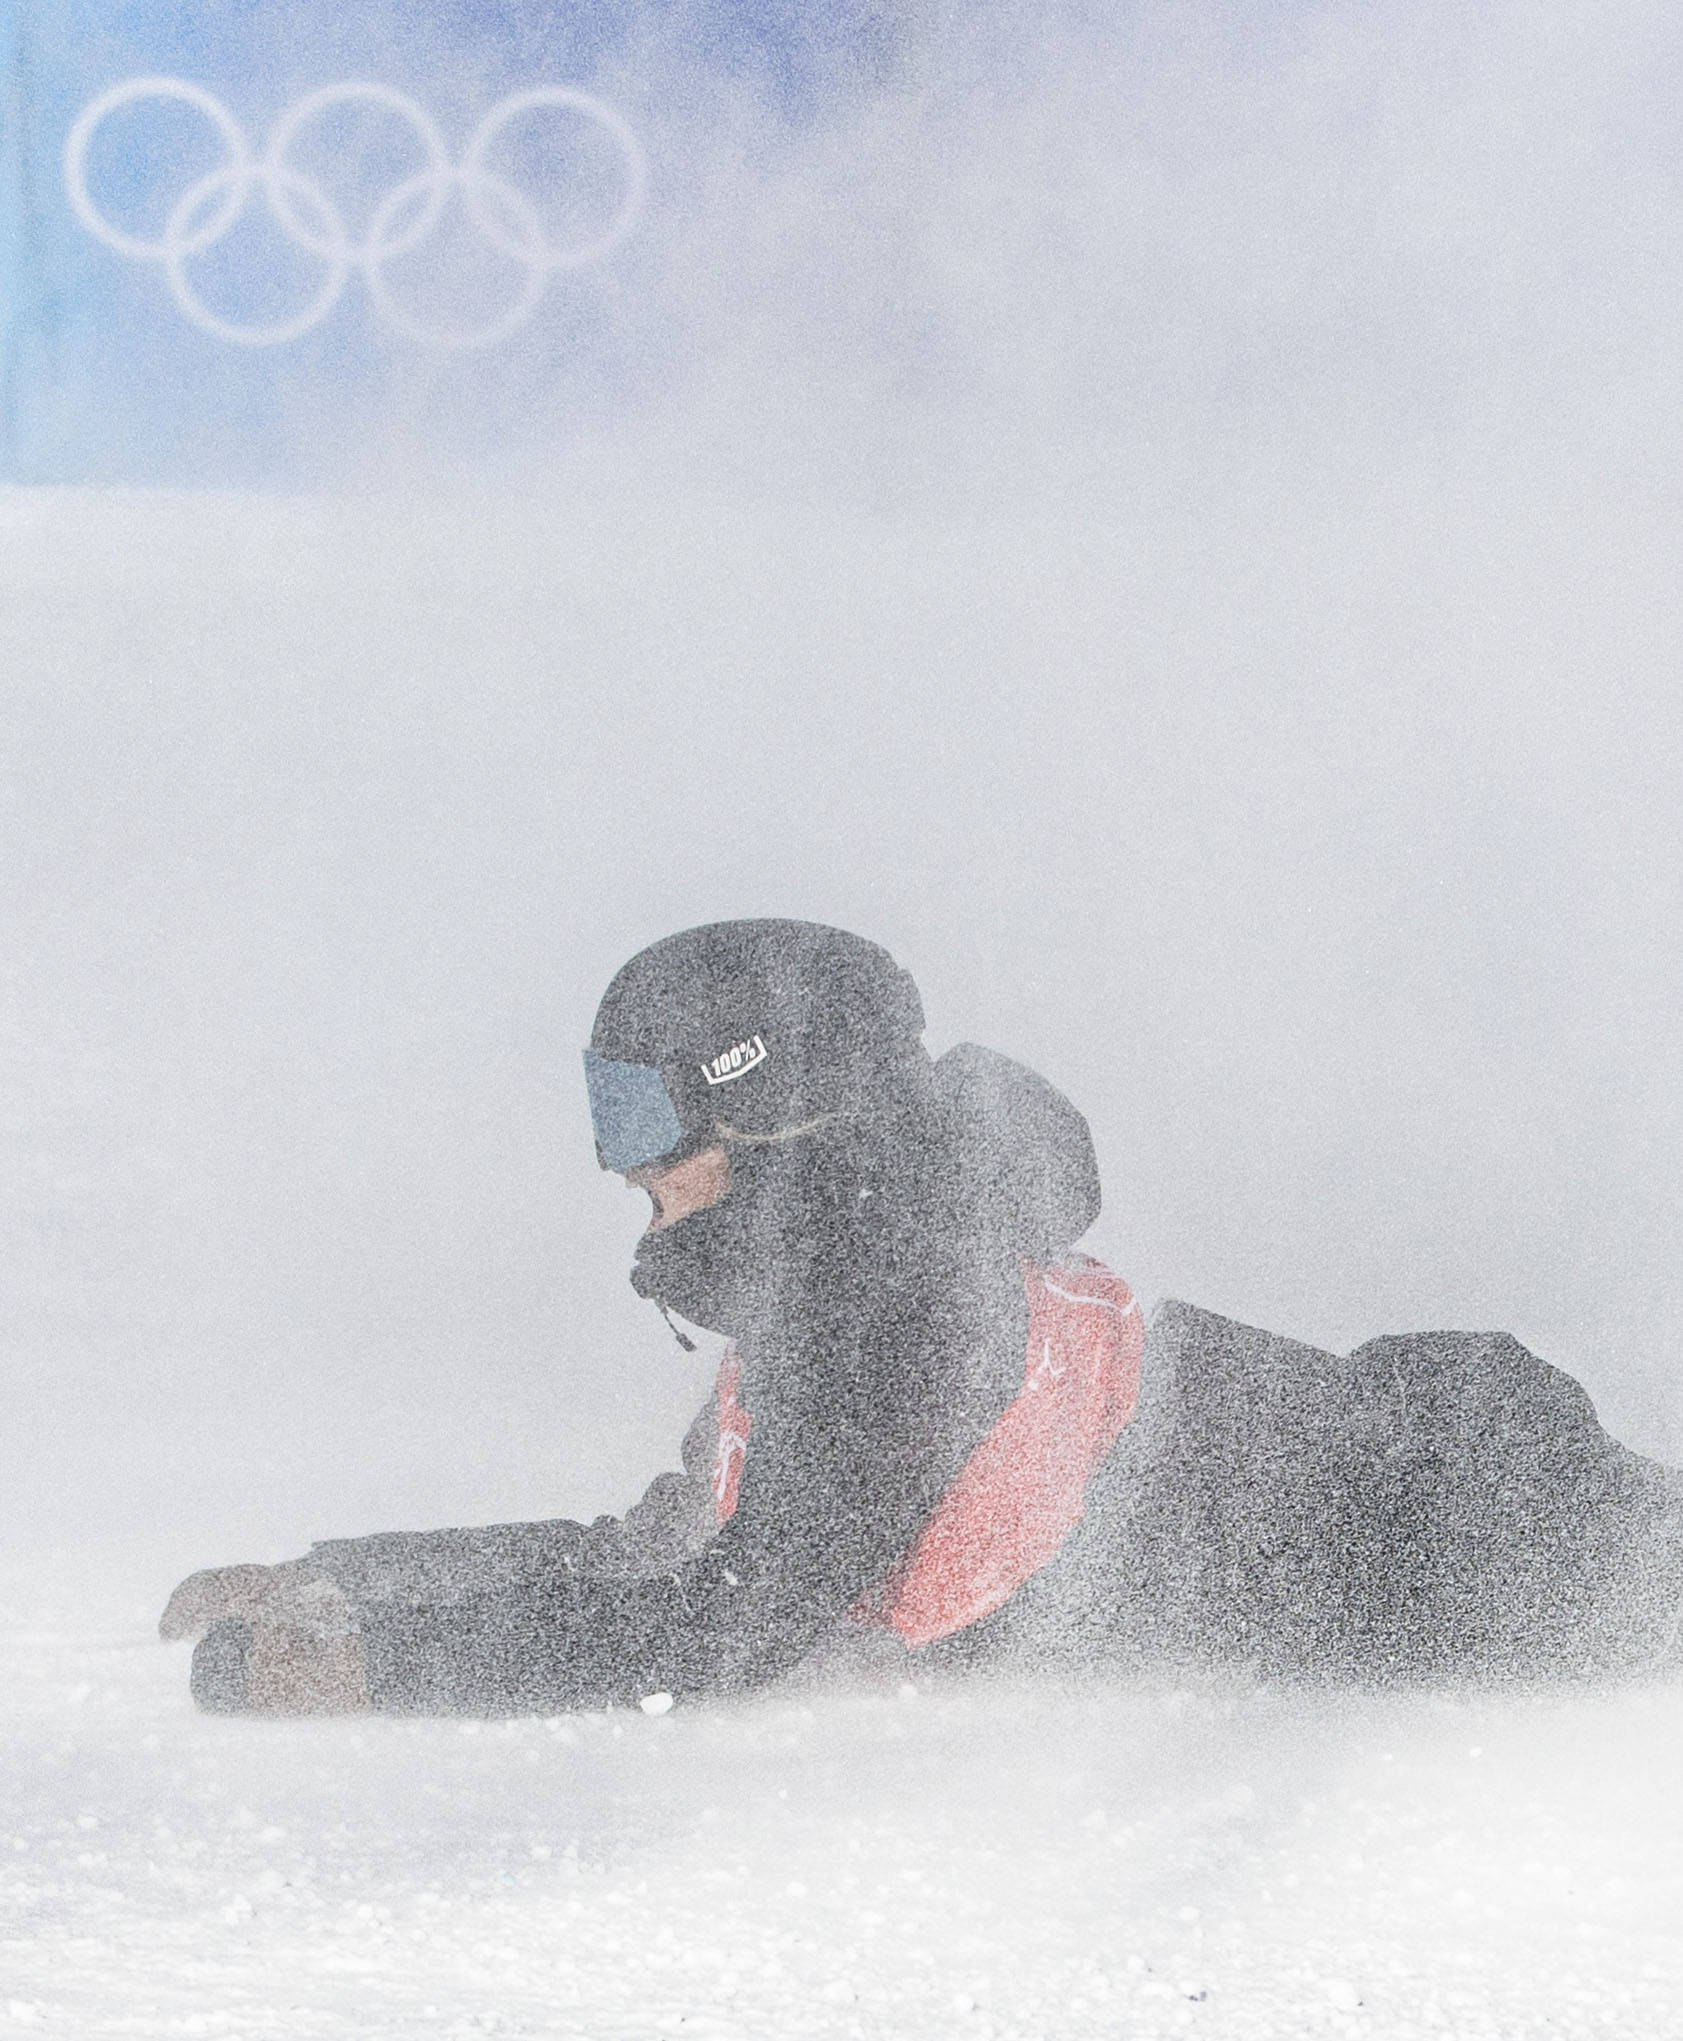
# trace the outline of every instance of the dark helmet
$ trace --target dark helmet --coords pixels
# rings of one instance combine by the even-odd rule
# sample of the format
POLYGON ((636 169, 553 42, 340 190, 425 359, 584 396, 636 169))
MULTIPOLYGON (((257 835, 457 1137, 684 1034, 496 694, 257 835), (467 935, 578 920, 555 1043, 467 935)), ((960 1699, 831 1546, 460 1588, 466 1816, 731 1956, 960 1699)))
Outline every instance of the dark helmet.
POLYGON ((600 1003, 585 1061, 599 1162, 613 1171, 676 1161, 720 1140, 750 1146, 783 1143, 836 1120, 896 1116, 929 1094, 932 1066, 921 1044, 924 1015, 915 983, 882 947, 839 929, 793 920, 761 919, 717 923, 681 932, 642 950, 618 972, 600 1003))

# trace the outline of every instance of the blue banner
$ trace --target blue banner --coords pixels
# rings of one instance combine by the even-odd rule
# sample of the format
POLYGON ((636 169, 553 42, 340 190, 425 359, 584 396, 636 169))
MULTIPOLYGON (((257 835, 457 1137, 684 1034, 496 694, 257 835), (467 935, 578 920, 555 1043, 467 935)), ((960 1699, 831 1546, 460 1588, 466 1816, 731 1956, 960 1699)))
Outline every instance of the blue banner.
POLYGON ((807 8, 786 0, 675 6, 656 0, 299 4, 299 0, 11 1, 0 32, 0 479, 194 484, 330 483, 408 446, 462 460, 587 430, 670 376, 675 335, 658 286, 665 252, 699 198, 693 166, 746 104, 759 124, 798 126, 889 75, 896 30, 867 0, 807 8))

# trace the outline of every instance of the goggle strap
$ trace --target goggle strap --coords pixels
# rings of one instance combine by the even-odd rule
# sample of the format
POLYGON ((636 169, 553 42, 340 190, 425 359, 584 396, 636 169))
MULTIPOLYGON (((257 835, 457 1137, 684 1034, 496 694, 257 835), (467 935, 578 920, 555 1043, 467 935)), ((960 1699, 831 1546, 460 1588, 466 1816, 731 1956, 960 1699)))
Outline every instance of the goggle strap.
POLYGON ((804 1136, 836 1121, 854 1117, 853 1113, 837 1110, 823 1115, 796 1126, 767 1133, 756 1133, 737 1128, 722 1120, 715 1120, 714 1130, 728 1142, 745 1146, 767 1146, 781 1144, 804 1136))

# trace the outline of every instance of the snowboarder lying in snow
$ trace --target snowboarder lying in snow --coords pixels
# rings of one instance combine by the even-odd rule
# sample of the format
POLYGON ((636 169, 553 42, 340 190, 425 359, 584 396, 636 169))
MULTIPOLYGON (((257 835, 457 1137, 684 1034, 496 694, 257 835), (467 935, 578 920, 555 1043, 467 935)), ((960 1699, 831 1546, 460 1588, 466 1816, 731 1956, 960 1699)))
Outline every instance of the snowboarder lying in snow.
POLYGON ((631 1276, 638 1293, 733 1342, 675 1473, 661 1476, 625 1517, 380 1536, 318 1544, 304 1560, 194 1574, 170 1599, 163 1635, 198 1636, 192 1690, 211 1710, 521 1712, 743 1691, 871 1633, 934 1663, 1002 1661, 1061 1670, 1225 1661, 1265 1675, 1351 1679, 1552 1677, 1636 1671, 1674 1659, 1683 1589, 1683 1484, 1611 1439, 1578 1385, 1503 1335, 1449 1332, 1378 1338, 1342 1359, 1171 1301, 1146 1324, 1125 1282, 1074 1249, 1100 1208, 1094 1153, 1083 1117, 1038 1075, 973 1045, 929 1060, 916 987, 877 945, 815 924, 754 920, 690 930, 646 949, 621 971, 602 1000, 585 1063, 600 1163, 648 1191, 655 1207, 631 1276))

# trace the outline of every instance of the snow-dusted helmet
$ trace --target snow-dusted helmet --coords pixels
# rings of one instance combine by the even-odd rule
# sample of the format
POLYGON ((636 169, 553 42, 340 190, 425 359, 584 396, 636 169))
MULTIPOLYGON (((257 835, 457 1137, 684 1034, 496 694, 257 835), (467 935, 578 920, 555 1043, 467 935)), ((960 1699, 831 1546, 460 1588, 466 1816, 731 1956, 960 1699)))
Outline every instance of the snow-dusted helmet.
POLYGON ((781 1143, 843 1117, 889 1115, 927 1094, 931 1066, 920 1040, 925 1020, 915 983, 882 947, 839 929, 791 920, 763 919, 716 923, 675 934, 638 953, 615 977, 601 1001, 584 1061, 599 1162, 617 1172, 678 1160, 720 1140, 749 1147, 781 1143))

